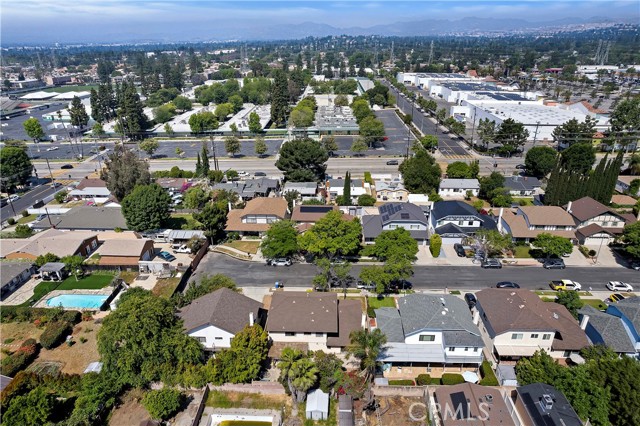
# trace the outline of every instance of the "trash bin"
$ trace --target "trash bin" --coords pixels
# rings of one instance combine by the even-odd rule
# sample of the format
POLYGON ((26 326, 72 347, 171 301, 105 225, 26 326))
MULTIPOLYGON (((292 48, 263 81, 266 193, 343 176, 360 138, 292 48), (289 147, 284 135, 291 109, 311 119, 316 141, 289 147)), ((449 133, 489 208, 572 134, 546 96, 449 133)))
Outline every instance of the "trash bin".
POLYGON ((280 288, 280 284, 279 282, 275 282, 275 287, 276 289, 280 288))

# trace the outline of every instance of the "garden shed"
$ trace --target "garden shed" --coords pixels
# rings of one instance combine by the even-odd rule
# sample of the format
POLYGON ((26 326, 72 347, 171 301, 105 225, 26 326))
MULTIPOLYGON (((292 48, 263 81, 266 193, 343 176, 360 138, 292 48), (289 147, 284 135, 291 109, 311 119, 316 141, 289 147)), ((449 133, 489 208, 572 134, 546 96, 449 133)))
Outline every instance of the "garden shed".
POLYGON ((314 420, 325 420, 328 418, 329 406, 329 395, 319 389, 315 389, 307 394, 306 413, 306 418, 314 420))

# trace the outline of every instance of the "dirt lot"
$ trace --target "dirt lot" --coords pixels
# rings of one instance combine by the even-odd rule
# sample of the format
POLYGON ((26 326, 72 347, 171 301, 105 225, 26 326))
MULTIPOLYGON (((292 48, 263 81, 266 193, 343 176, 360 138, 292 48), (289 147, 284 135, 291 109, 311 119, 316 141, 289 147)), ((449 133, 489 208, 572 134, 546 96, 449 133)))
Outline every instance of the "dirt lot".
MULTIPOLYGON (((428 420, 418 421, 411 418, 410 413, 416 418, 420 418, 426 414, 424 405, 412 405, 418 403, 422 403, 422 398, 406 397, 378 397, 377 399, 380 404, 379 410, 381 423, 385 426, 405 426, 412 425, 417 426, 428 425, 428 420)), ((375 412, 369 412, 366 417, 367 419, 367 426, 378 426, 378 419, 375 412)))
POLYGON ((143 390, 135 389, 128 392, 122 397, 122 402, 112 413, 109 422, 109 426, 138 426, 144 421, 152 419, 140 402, 143 396, 143 390))

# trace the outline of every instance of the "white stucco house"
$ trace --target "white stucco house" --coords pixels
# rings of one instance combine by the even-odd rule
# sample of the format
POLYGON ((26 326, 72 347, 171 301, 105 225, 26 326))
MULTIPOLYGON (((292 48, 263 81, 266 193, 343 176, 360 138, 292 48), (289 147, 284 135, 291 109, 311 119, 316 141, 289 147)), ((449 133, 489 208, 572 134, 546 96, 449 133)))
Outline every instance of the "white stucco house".
POLYGON ((438 194, 444 198, 464 198, 469 191, 474 196, 478 196, 480 185, 478 179, 442 179, 440 185, 438 194))

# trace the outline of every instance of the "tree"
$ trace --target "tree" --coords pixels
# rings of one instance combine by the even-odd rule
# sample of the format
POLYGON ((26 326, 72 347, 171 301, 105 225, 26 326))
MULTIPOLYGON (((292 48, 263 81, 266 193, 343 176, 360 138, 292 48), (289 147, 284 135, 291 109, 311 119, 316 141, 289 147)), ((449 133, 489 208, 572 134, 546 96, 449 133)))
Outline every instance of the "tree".
POLYGON ((274 79, 271 88, 271 122, 275 124, 277 127, 281 127, 285 124, 289 102, 288 101, 289 97, 288 92, 288 83, 286 74, 280 70, 275 70, 272 74, 274 79))
POLYGON ((301 354, 301 353, 290 348, 285 348, 283 351, 281 361, 277 364, 281 371, 280 381, 285 383, 290 391, 294 404, 298 404, 304 402, 308 390, 316 383, 318 370, 315 366, 312 360, 301 354))
POLYGON ((227 216, 227 204, 223 201, 218 202, 213 202, 206 204, 202 211, 193 215, 194 219, 201 223, 206 236, 209 237, 212 244, 222 240, 224 236, 227 216))
POLYGON ((373 116, 373 112, 370 108, 369 103, 364 99, 357 99, 352 102, 351 106, 353 114, 356 119, 357 123, 360 123, 364 119, 368 117, 373 116))
POLYGON ((96 122, 92 127, 92 129, 91 131, 93 136, 95 137, 102 138, 106 133, 101 123, 96 122))
POLYGON ((39 255, 36 259, 34 263, 37 267, 40 267, 47 263, 52 262, 57 262, 61 259, 58 256, 50 252, 47 253, 43 255, 39 255))
POLYGON ((504 187, 505 180, 504 176, 497 172, 493 172, 488 176, 479 178, 480 187, 479 192, 479 198, 490 200, 491 194, 497 189, 504 187))
POLYGON ((343 220, 341 211, 331 211, 316 223, 313 227, 303 234, 298 237, 298 243, 300 248, 305 251, 316 256, 327 257, 331 258, 335 256, 349 256, 357 253, 360 247, 362 228, 359 219, 355 218, 351 220, 343 220))
POLYGON ((254 152, 260 157, 264 156, 267 153, 268 149, 267 145, 264 138, 262 137, 258 137, 255 139, 254 146, 254 152))
POLYGON ((548 175, 553 169, 557 161, 557 153, 553 148, 546 146, 536 146, 528 150, 525 159, 525 166, 528 173, 538 178, 542 178, 548 175))
POLYGON ((175 293, 172 299, 175 303, 177 307, 183 307, 190 303, 194 300, 222 288, 226 288, 233 291, 239 291, 235 282, 230 278, 222 274, 208 275, 210 274, 203 274, 196 286, 196 282, 192 281, 184 293, 175 293))
POLYGON ((596 159, 595 150, 591 144, 581 143, 576 143, 561 152, 560 161, 563 168, 569 171, 583 174, 587 174, 591 169, 596 159))
POLYGON ((175 114, 176 108, 173 104, 169 103, 169 104, 159 106, 153 109, 153 113, 154 119, 156 123, 165 123, 169 121, 173 118, 175 114))
POLYGON ((501 253, 508 248, 512 246, 512 238, 511 234, 503 234, 496 230, 479 229, 476 233, 473 238, 474 241, 485 254, 485 259, 496 253, 501 253))
POLYGON ((81 276, 82 277, 84 273, 83 269, 83 265, 84 259, 82 256, 76 256, 70 255, 64 257, 60 259, 60 262, 64 263, 67 269, 76 279, 77 282, 81 276))
POLYGON ((633 153, 628 159, 629 166, 629 170, 632 175, 636 175, 640 174, 640 154, 636 153, 633 153))
POLYGON ((376 370, 381 363, 378 359, 384 348, 387 341, 386 337, 378 327, 371 332, 367 329, 352 331, 350 337, 350 343, 347 348, 347 353, 360 361, 360 370, 368 383, 375 375, 376 370))
POLYGON ((295 255, 298 251, 298 241, 297 243, 298 234, 295 223, 289 220, 283 220, 273 223, 267 231, 260 246, 263 257, 270 259, 288 257, 295 255))
POLYGON ((332 153, 338 150, 339 148, 337 144, 335 136, 324 136, 322 140, 322 143, 324 148, 328 153, 332 153))
POLYGON ((635 222, 624 227, 622 239, 623 243, 625 243, 625 251, 631 256, 635 258, 640 258, 640 222, 635 222))
POLYGON ((338 204, 345 205, 351 205, 352 201, 351 198, 351 181, 350 172, 347 171, 345 175, 343 190, 343 194, 342 197, 343 201, 338 204))
POLYGON ((24 129, 29 138, 31 138, 36 144, 40 140, 45 137, 45 133, 38 119, 32 117, 24 121, 23 126, 24 129))
POLYGON ((403 161, 400 165, 399 169, 403 178, 405 186, 410 192, 415 193, 427 194, 438 189, 440 182, 441 171, 440 167, 432 156, 425 151, 419 151, 412 157, 403 161))
POLYGON ((47 392, 44 386, 39 386, 31 390, 25 395, 18 395, 12 398, 7 409, 3 414, 3 424, 10 426, 39 426, 49 424, 49 418, 53 412, 54 406, 54 397, 47 392))
POLYGON ((217 129, 219 125, 218 119, 216 117, 212 112, 208 111, 204 111, 191 115, 188 122, 192 133, 198 134, 217 129))
POLYGON ((139 159, 133 151, 123 147, 116 147, 106 162, 106 170, 102 172, 101 179, 106 181, 107 187, 116 198, 121 201, 138 185, 146 185, 150 183, 150 176, 147 163, 139 159))
POLYGON ((225 148, 228 154, 229 154, 234 157, 239 152, 240 152, 241 147, 239 138, 235 136, 228 136, 224 138, 225 144, 225 148))
POLYGON ((133 191, 122 200, 122 213, 126 220, 129 229, 135 231, 147 231, 157 229, 169 218, 169 208, 171 204, 171 199, 167 192, 161 187, 155 183, 148 185, 140 185, 135 187, 133 191))
POLYGON ((129 83, 125 82, 121 85, 118 99, 117 120, 117 127, 119 127, 119 133, 123 134, 131 139, 138 139, 143 137, 144 133, 151 126, 144 112, 144 108, 133 82, 129 83))
POLYGON ((0 149, 0 173, 1 177, 0 182, 0 187, 3 192, 13 191, 16 186, 25 185, 32 174, 33 167, 31 161, 23 148, 6 146, 0 149))
POLYGON ((442 239, 439 234, 433 234, 430 239, 429 249, 433 257, 436 258, 440 256, 440 254, 442 243, 442 239))
POLYGON ((82 130, 89 122, 89 116, 86 111, 85 107, 82 103, 79 97, 74 96, 72 100, 71 105, 69 109, 70 119, 71 125, 78 127, 82 130))
POLYGON ((566 307, 568 311, 572 314, 575 319, 578 319, 578 311, 584 304, 580 298, 579 294, 575 291, 562 291, 557 294, 555 302, 566 307))
POLYGON ((577 119, 573 118, 554 129, 552 133, 552 137, 556 143, 570 146, 577 143, 591 144, 595 130, 596 121, 589 116, 587 116, 584 122, 580 123, 577 119))
POLYGON ((317 142, 310 139, 297 139, 285 142, 282 146, 276 165, 284 174, 286 181, 296 182, 313 181, 320 181, 324 179, 328 157, 326 150, 317 142))
POLYGON ((314 117, 314 111, 310 108, 298 106, 292 110, 290 116, 290 124, 297 128, 304 128, 309 127, 313 125, 314 117))
POLYGON ((438 144, 438 138, 434 135, 426 135, 421 138, 420 137, 420 142, 425 149, 431 151, 437 148, 438 144))
POLYGON ((446 111, 444 108, 440 108, 435 112, 435 116, 438 122, 441 123, 445 120, 446 116, 446 111))
POLYGON ((510 118, 508 118, 502 122, 495 133, 495 142, 501 144, 503 152, 513 153, 521 150, 529 137, 529 133, 522 123, 517 122, 510 118))
POLYGON ((178 412, 185 401, 185 397, 179 390, 165 387, 165 388, 158 390, 151 390, 146 393, 145 394, 142 400, 142 404, 149 413, 153 419, 167 420, 172 417, 178 412))
POLYGON ((457 162, 450 163, 447 167, 446 173, 448 178, 454 178, 469 179, 472 177, 471 170, 468 164, 464 162, 460 161, 455 161, 457 162))
POLYGON ((381 140, 385 135, 385 131, 383 123, 379 120, 373 116, 369 116, 362 119, 359 123, 359 132, 360 136, 364 138, 366 142, 369 146, 373 145, 376 142, 381 140))
POLYGON ((367 266, 362 267, 359 277, 362 282, 369 285, 375 285, 375 289, 378 294, 384 294, 387 290, 392 280, 390 275, 386 273, 384 267, 377 265, 367 266))
POLYGON ((495 140, 497 129, 495 121, 491 121, 487 118, 488 119, 480 119, 478 123, 477 130, 478 136, 486 148, 487 148, 491 142, 492 144, 495 140))
POLYGON ((200 176, 207 178, 210 170, 209 159, 208 151, 205 143, 203 142, 201 151, 200 156, 201 160, 200 169, 200 176))
POLYGON ((183 111, 181 112, 185 112, 192 109, 192 101, 187 98, 183 96, 177 96, 172 102, 176 109, 183 111))
POLYGON ((358 197, 357 201, 357 205, 360 206, 374 206, 377 200, 372 196, 368 194, 363 194, 358 197))
POLYGON ((17 239, 18 238, 27 238, 31 236, 34 232, 28 225, 24 224, 18 224, 15 228, 14 233, 17 239))
POLYGON ((559 257, 567 253, 571 253, 573 246, 570 240, 566 238, 550 234, 551 233, 540 233, 536 238, 533 243, 534 246, 539 249, 548 257, 559 257))
POLYGON ((184 193, 183 202, 186 208, 191 209, 198 210, 204 207, 206 203, 210 200, 211 196, 210 192, 205 190, 202 186, 195 186, 190 188, 184 193))
POLYGON ((162 376, 180 374, 187 366, 201 363, 203 355, 202 345, 195 339, 184 334, 181 320, 175 315, 174 306, 169 300, 153 296, 150 292, 140 289, 130 289, 121 297, 116 310, 103 321, 103 325, 98 334, 98 348, 103 364, 103 372, 118 377, 120 383, 135 386, 144 386, 152 381, 159 380, 162 376))
POLYGON ((404 260, 413 261, 418 251, 417 241, 411 237, 411 234, 405 228, 397 228, 395 229, 382 231, 375 239, 375 245, 371 247, 369 254, 384 262, 390 260, 404 260))
POLYGON ((214 369, 212 381, 216 384, 233 383, 248 383, 259 378, 260 372, 263 364, 267 357, 269 340, 267 334, 260 325, 255 324, 252 326, 246 325, 243 329, 234 336, 231 342, 231 347, 227 350, 223 350, 217 354, 214 360, 210 361, 208 366, 213 365, 214 369))
POLYGON ((159 148, 159 143, 157 140, 153 139, 146 139, 139 144, 140 149, 147 153, 152 159, 155 151, 159 148))
MULTIPOLYGON (((174 131, 172 127, 169 123, 165 123, 164 127, 163 128, 164 132, 168 135, 166 136, 173 136, 175 132, 174 131)), ((175 148, 178 149, 180 148, 175 148)))
POLYGON ((330 393, 336 385, 343 372, 343 361, 335 354, 329 354, 319 350, 313 354, 313 360, 318 371, 318 384, 320 389, 324 392, 330 393))
POLYGON ((336 97, 334 101, 334 105, 337 106, 343 107, 348 106, 349 100, 348 102, 348 97, 345 95, 342 94, 337 96, 336 97))
POLYGON ((249 131, 253 133, 258 133, 262 132, 262 128, 259 115, 254 111, 252 112, 251 112, 249 116, 248 123, 249 131))

